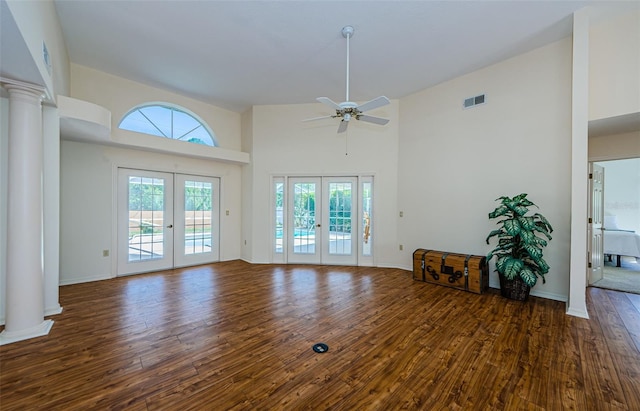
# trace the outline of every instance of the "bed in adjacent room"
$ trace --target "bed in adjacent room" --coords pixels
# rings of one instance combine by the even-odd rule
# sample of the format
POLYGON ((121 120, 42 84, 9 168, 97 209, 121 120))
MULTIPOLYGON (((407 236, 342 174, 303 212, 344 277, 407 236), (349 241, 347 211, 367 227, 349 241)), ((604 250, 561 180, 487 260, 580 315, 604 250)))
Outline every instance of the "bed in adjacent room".
POLYGON ((620 256, 630 256, 640 258, 640 235, 631 230, 625 230, 618 228, 615 216, 605 216, 604 233, 604 255, 617 256, 617 261, 616 265, 620 267, 620 256))

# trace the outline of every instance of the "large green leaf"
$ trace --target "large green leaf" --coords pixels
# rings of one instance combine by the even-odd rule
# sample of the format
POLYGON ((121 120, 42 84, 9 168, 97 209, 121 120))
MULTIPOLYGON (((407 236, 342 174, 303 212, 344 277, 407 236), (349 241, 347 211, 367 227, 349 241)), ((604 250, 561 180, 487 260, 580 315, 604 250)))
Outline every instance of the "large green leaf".
POLYGON ((524 229, 529 230, 534 230, 536 226, 535 221, 533 217, 528 217, 522 216, 517 218, 520 224, 524 229))
POLYGON ((531 287, 535 285, 537 281, 537 277, 533 270, 532 270, 528 267, 524 267, 520 272, 520 277, 525 283, 531 287))
POLYGON ((500 206, 490 213, 489 214, 489 218, 491 219, 506 215, 510 212, 509 208, 504 205, 500 205, 500 206))
POLYGON ((489 244, 489 239, 493 237, 502 233, 503 233, 503 230, 501 229, 498 229, 494 230, 488 235, 486 239, 486 243, 489 244))
POLYGON ((507 233, 512 236, 515 236, 519 234, 521 229, 518 221, 513 219, 509 219, 504 221, 504 228, 507 233))
POLYGON ((529 210, 528 208, 522 205, 515 205, 511 207, 511 210, 518 216, 524 216, 529 210))
POLYGON ((538 213, 534 213, 533 217, 538 219, 538 225, 540 226, 544 226, 549 233, 553 232, 553 228, 552 227, 546 218, 542 215, 538 213))
POLYGON ((541 275, 544 274, 548 273, 550 267, 549 266, 545 260, 541 257, 539 258, 534 260, 538 267, 541 275))
POLYGON ((514 196, 513 199, 514 202, 520 202, 526 199, 527 194, 525 193, 521 193, 521 194, 514 196))
POLYGON ((507 260, 511 258, 511 257, 507 255, 508 256, 502 256, 496 260, 496 269, 499 273, 504 274, 505 270, 505 265, 507 260))
POLYGON ((542 257, 542 251, 539 246, 532 244, 524 244, 523 248, 524 248, 531 258, 536 259, 538 259, 542 257))
POLYGON ((533 232, 522 229, 520 233, 521 238, 524 243, 527 244, 536 244, 537 242, 537 238, 533 232))
POLYGON ((552 238, 552 237, 549 233, 549 232, 545 226, 539 223, 536 223, 536 228, 535 226, 534 230, 541 233, 549 240, 553 239, 552 238))
POLYGON ((536 236, 535 239, 535 243, 542 248, 542 247, 546 247, 548 244, 548 242, 547 241, 536 236))
POLYGON ((524 262, 520 259, 508 257, 505 260, 503 273, 506 278, 511 279, 516 278, 520 273, 524 267, 524 262))

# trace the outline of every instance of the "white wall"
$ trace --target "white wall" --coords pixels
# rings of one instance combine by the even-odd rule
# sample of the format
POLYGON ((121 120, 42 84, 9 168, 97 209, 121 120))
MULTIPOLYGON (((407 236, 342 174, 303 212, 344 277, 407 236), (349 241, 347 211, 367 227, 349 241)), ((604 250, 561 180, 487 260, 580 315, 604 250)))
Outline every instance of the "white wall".
POLYGON ((399 105, 396 100, 389 105, 372 112, 370 114, 391 119, 385 127, 353 120, 349 126, 347 133, 337 135, 338 120, 330 119, 313 122, 302 122, 303 119, 332 114, 330 109, 320 104, 254 106, 251 114, 252 134, 251 146, 252 150, 251 197, 243 200, 248 204, 248 218, 252 222, 250 230, 252 242, 247 253, 250 261, 257 263, 271 262, 272 237, 270 208, 271 194, 271 177, 275 175, 300 176, 345 175, 374 175, 374 225, 376 229, 374 260, 378 266, 398 266, 399 260, 396 226, 397 189, 399 105))
POLYGON ((197 115, 210 126, 214 133, 219 147, 234 150, 241 150, 241 115, 237 113, 173 93, 132 81, 79 65, 71 64, 71 97, 100 105, 110 111, 112 120, 111 131, 114 138, 123 139, 133 134, 125 130, 118 129, 118 125, 124 115, 135 106, 150 102, 166 102, 178 105, 186 108, 197 115))
POLYGON ((60 225, 60 122, 57 108, 50 106, 44 106, 42 115, 43 129, 43 236, 44 298, 44 305, 45 315, 59 314, 62 309, 59 303, 59 287, 60 225))
POLYGON ((594 137, 590 137, 588 141, 588 153, 589 161, 610 160, 627 158, 640 157, 640 131, 632 131, 632 132, 594 137))
POLYGON ((7 4, 30 52, 40 74, 51 97, 61 94, 66 95, 69 91, 69 64, 67 52, 57 14, 53 1, 33 1, 7 0, 7 4), (43 42, 45 43, 51 59, 52 69, 50 75, 43 60, 43 42))
POLYGON ((591 27, 589 34, 589 107, 589 119, 593 120, 640 112, 640 12, 630 12, 612 18, 591 27))
MULTIPOLYGON (((405 212, 399 223, 399 241, 406 246, 401 262, 404 267, 410 269, 412 251, 421 248, 485 255, 492 247, 485 244, 485 238, 496 225, 487 218, 497 204, 494 200, 503 195, 511 196, 525 192, 554 226, 553 239, 544 254, 551 268, 545 285, 537 284, 531 293, 558 299, 567 299, 569 280, 570 217, 571 99, 571 40, 566 39, 401 99, 398 195, 399 209, 405 212), (486 92, 487 103, 467 110, 462 109, 463 99, 486 92)), ((497 287, 497 276, 492 271, 491 284, 497 287)))

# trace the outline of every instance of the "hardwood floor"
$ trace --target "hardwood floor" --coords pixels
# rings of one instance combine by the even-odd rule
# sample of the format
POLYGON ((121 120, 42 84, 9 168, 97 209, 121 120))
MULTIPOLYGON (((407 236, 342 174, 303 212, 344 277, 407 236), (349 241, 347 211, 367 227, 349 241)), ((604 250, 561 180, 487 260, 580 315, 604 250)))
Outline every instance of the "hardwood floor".
POLYGON ((566 315, 564 303, 532 297, 526 304, 504 299, 494 292, 478 295, 412 280, 410 271, 361 267, 252 265, 239 260, 197 267, 60 287, 60 299, 65 312, 52 318, 56 321, 49 335, 0 347, 0 409, 5 410, 78 410, 101 409, 160 410, 285 409, 386 410, 407 409, 434 410, 640 410, 640 295, 590 288, 587 293, 590 321, 566 315), (326 342, 330 351, 319 354, 312 351, 313 343, 326 342))

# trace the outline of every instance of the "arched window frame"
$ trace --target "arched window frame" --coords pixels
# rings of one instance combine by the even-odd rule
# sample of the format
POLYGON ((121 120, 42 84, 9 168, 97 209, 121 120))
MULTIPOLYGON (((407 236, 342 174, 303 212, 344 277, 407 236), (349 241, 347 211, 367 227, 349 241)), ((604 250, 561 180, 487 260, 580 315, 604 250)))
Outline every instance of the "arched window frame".
MULTIPOLYGON (((125 128, 122 128, 122 124, 129 116, 142 109, 152 107, 159 107, 171 110, 172 114, 175 111, 183 113, 190 117, 201 125, 208 135, 211 140, 211 145, 205 143, 202 145, 213 147, 218 146, 217 140, 215 134, 211 128, 201 117, 184 107, 175 104, 164 102, 146 102, 133 107, 123 115, 118 125, 118 128, 123 130, 136 132, 161 138, 166 138, 178 141, 191 142, 187 140, 182 140, 173 136, 173 124, 172 127, 172 135, 168 136, 154 124, 151 120, 147 118, 150 124, 154 125, 160 134, 153 134, 143 131, 125 128)), ((144 113, 140 112, 145 117, 144 113)), ((190 142, 196 144, 200 143, 190 142)))

